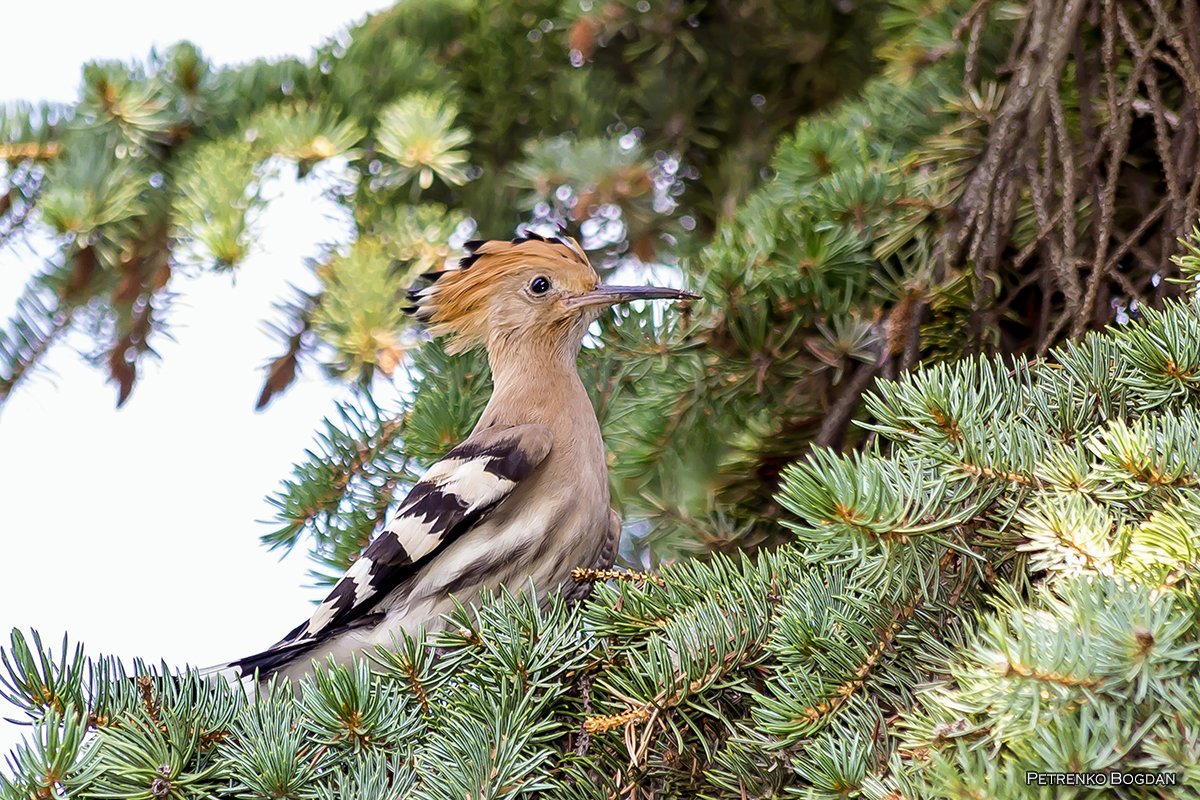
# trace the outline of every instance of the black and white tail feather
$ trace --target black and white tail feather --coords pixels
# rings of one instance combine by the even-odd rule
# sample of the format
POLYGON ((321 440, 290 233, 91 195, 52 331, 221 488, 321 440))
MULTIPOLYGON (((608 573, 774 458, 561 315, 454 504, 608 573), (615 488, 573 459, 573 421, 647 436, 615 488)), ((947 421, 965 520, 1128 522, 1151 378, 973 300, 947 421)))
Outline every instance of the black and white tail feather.
POLYGON ((266 651, 202 670, 202 675, 219 675, 235 682, 255 676, 260 682, 292 665, 306 666, 313 657, 337 650, 339 640, 351 639, 354 643, 348 649, 359 649, 356 631, 377 629, 389 614, 402 613, 407 590, 421 570, 469 530, 476 527, 540 465, 552 446, 552 435, 545 425, 531 424, 479 431, 454 448, 414 485, 394 517, 336 584, 311 617, 266 651))

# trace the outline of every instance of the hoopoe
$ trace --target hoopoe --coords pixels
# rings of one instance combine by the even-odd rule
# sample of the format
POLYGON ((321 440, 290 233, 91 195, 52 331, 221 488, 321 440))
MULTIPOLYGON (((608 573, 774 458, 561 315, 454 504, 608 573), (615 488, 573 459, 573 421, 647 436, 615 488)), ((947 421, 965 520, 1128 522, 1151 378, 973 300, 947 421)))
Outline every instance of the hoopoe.
POLYGON ((587 329, 606 307, 637 299, 696 299, 696 294, 676 289, 601 285, 581 246, 572 238, 545 238, 532 234, 510 241, 471 241, 458 268, 427 274, 428 287, 410 291, 411 311, 435 335, 447 335, 449 353, 485 346, 493 380, 493 393, 472 433, 432 466, 411 490, 391 521, 362 553, 311 616, 270 649, 214 669, 261 680, 276 674, 294 681, 309 671, 313 659, 347 661, 356 651, 391 642, 396 633, 439 630, 455 599, 468 605, 486 588, 533 585, 540 596, 567 587, 573 567, 607 568, 613 563, 621 518, 611 509, 605 451, 597 418, 575 365, 587 329))

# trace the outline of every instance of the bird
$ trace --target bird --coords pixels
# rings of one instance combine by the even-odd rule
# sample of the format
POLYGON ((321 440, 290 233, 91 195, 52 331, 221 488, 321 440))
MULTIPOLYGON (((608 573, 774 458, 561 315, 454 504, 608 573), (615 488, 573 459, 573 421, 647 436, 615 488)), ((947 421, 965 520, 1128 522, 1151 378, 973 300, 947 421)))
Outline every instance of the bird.
POLYGON ((391 644, 400 633, 434 632, 446 626, 443 617, 459 603, 467 606, 502 585, 532 585, 542 603, 555 591, 571 592, 571 571, 579 566, 606 569, 614 562, 621 522, 610 501, 606 454, 598 420, 577 368, 577 358, 589 327, 607 307, 635 300, 692 300, 699 295, 676 288, 603 285, 583 249, 571 236, 544 236, 531 232, 511 240, 469 241, 457 267, 424 274, 425 284, 410 291, 408 311, 434 336, 444 336, 450 354, 485 348, 493 380, 491 397, 469 436, 428 469, 412 487, 389 522, 355 560, 310 617, 268 649, 204 671, 264 687, 273 675, 297 684, 317 662, 347 662, 361 651, 391 644))

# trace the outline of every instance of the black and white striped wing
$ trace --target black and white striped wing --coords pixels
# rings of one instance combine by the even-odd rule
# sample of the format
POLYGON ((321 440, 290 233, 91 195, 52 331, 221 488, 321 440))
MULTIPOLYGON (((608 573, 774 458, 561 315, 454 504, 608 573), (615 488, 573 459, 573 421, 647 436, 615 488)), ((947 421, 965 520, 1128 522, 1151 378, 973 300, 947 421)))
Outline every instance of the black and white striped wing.
POLYGON ((364 622, 380 599, 417 573, 427 560, 479 522, 546 458, 552 444, 552 434, 545 425, 530 424, 477 432, 449 452, 443 459, 433 465, 409 493, 390 522, 336 584, 308 621, 296 628, 270 650, 234 663, 245 671, 276 666, 287 652, 299 654, 332 632, 351 628, 364 622))

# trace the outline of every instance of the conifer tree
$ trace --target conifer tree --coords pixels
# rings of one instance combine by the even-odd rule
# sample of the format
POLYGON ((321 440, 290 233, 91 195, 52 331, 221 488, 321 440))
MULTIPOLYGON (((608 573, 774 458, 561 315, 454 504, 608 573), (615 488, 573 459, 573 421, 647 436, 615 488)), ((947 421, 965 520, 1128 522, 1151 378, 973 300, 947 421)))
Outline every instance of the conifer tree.
POLYGON ((1200 604, 1196 531, 1200 523, 1200 239, 1200 11, 1195 1, 1033 0, 1026 4, 903 1, 792 12, 793 4, 408 1, 305 60, 216 71, 185 44, 139 67, 91 65, 76 108, 9 108, 0 124, 7 169, 0 236, 22 236, 36 220, 61 235, 59 256, 32 281, 0 343, 0 400, 70 325, 95 330, 97 356, 125 398, 160 326, 172 270, 187 257, 211 269, 235 269, 255 231, 246 224, 262 169, 291 165, 303 176, 341 163, 358 238, 317 265, 323 289, 285 304, 279 324, 283 353, 269 366, 260 404, 284 390, 301 364, 314 362, 359 386, 359 401, 338 409, 279 493, 270 546, 308 546, 324 575, 340 574, 382 522, 398 491, 473 425, 486 390, 486 364, 415 340, 394 311, 412 276, 451 257, 463 232, 567 220, 606 268, 638 258, 684 269, 705 296, 682 321, 639 310, 608 318, 582 362, 614 460, 614 497, 627 518, 623 562, 654 571, 578 576, 597 585, 586 604, 537 607, 514 585, 431 640, 402 640, 365 663, 317 670, 298 696, 281 689, 260 703, 167 666, 134 666, 16 632, 3 654, 5 695, 35 723, 0 785, 6 797, 977 797, 1084 796, 1089 790, 1027 783, 1026 772, 1134 771, 1178 783, 1111 788, 1120 797, 1174 797, 1200 792, 1200 604), (412 399, 389 408, 377 391, 399 369, 413 381, 412 399))
MULTIPOLYGON (((1121 797, 1181 796, 1200 789, 1200 597, 1196 589, 1200 509, 1200 300, 1194 294, 1140 320, 1059 348, 1032 363, 977 356, 908 373, 868 393, 873 443, 850 455, 822 448, 786 469, 779 496, 792 543, 754 557, 681 561, 657 575, 621 572, 619 581, 599 584, 586 604, 539 607, 514 590, 455 614, 453 627, 432 641, 405 639, 360 663, 315 671, 297 697, 286 687, 253 704, 227 684, 138 664, 130 676, 114 661, 16 634, 3 656, 5 694, 36 722, 2 786, 7 797, 335 797, 781 797, 795 790, 812 797, 1062 797, 1061 788, 1028 786, 1026 772, 1117 771, 1177 782, 1163 794, 1155 784, 1122 787, 1121 797)), ((1200 278, 1200 226, 1181 265, 1200 278)))

